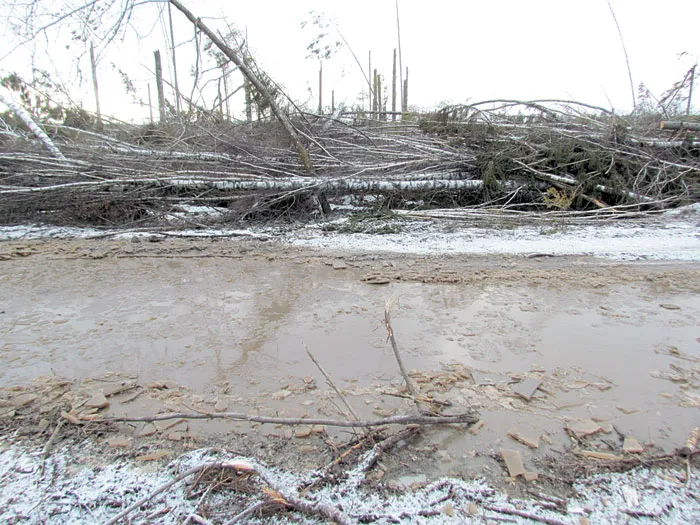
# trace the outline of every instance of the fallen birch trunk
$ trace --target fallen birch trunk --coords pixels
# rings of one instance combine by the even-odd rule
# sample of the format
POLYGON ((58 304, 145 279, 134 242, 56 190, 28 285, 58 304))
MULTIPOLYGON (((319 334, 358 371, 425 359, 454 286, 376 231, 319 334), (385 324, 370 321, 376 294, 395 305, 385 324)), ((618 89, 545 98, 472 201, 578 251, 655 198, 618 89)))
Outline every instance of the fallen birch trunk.
POLYGON ((0 102, 8 106, 13 113, 24 122, 27 127, 44 145, 51 154, 56 158, 63 161, 67 160, 60 150, 32 118, 28 112, 18 105, 11 101, 6 99, 0 95, 0 102))
POLYGON ((660 129, 665 130, 680 130, 685 129, 695 131, 700 131, 700 122, 688 121, 661 121, 660 125, 660 129))
MULTIPOLYGON (((204 189, 215 189, 225 191, 272 191, 285 192, 303 190, 317 190, 343 192, 367 192, 427 191, 465 190, 479 188, 485 184, 480 180, 383 180, 347 179, 323 180, 303 178, 295 178, 263 180, 249 180, 202 178, 183 179, 155 178, 76 182, 38 187, 25 187, 0 190, 0 195, 14 194, 19 195, 79 190, 103 190, 116 192, 125 190, 129 186, 144 186, 151 185, 195 190, 204 189)), ((506 187, 513 187, 513 182, 501 183, 506 187)))

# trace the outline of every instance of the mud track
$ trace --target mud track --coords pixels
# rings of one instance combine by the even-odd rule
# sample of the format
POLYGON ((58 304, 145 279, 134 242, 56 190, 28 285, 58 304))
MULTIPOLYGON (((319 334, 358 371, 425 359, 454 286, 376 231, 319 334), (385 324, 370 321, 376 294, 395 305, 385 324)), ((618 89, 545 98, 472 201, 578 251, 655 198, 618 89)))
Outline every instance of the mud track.
MULTIPOLYGON (((235 411, 286 417, 340 417, 335 396, 304 352, 305 344, 344 391, 362 419, 409 413, 413 405, 403 397, 403 387, 382 323, 385 300, 396 295, 400 301, 392 319, 398 343, 423 395, 451 404, 450 411, 477 409, 483 422, 471 428, 430 429, 381 464, 372 475, 396 488, 450 475, 465 479, 483 477, 500 486, 509 478, 499 452, 502 447, 519 451, 528 471, 541 473, 539 480, 515 490, 524 495, 534 487, 560 494, 567 491, 562 464, 580 473, 599 469, 595 460, 578 458, 572 451, 585 449, 627 458, 660 456, 682 446, 698 423, 700 369, 700 269, 696 263, 620 263, 582 257, 415 257, 285 249, 273 241, 168 239, 160 242, 93 240, 6 242, 0 244, 0 341, 3 433, 45 442, 60 403, 77 406, 101 392, 108 395, 109 406, 99 411, 106 416, 143 416, 165 411, 235 411), (525 379, 539 384, 530 398, 517 392, 525 379), (623 450, 624 438, 635 438, 643 451, 623 450), (574 430, 592 422, 600 428, 590 434, 574 430), (522 443, 536 440, 537 448, 522 443)), ((330 461, 352 434, 336 429, 235 423, 220 421, 178 421, 175 425, 121 424, 89 434, 94 442, 131 459, 157 449, 171 455, 207 444, 232 446, 278 465, 299 470, 330 461)))

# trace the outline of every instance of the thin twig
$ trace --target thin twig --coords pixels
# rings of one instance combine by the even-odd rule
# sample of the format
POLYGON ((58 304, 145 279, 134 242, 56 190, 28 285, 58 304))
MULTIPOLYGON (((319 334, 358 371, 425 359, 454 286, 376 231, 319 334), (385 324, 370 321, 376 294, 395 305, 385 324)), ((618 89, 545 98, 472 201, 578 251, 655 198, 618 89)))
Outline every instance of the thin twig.
POLYGON ((402 359, 394 336, 394 332, 391 323, 391 309, 398 299, 395 295, 388 299, 385 305, 384 316, 384 321, 395 357, 408 390, 411 396, 413 401, 422 413, 424 410, 418 398, 418 394, 416 389, 406 370, 402 359))
POLYGON ((160 494, 166 491, 181 481, 192 475, 209 468, 223 468, 233 466, 228 462, 213 462, 198 465, 180 474, 168 482, 163 484, 147 495, 143 497, 116 516, 105 522, 105 525, 114 525, 133 511, 160 494))
POLYGON ((54 430, 45 445, 42 453, 41 462, 38 470, 38 474, 39 478, 43 477, 45 467, 45 463, 47 459, 51 452, 54 443, 64 423, 64 419, 60 419, 57 424, 54 430))
MULTIPOLYGON (((312 361, 320 371, 326 380, 326 381, 337 394, 355 421, 359 421, 359 417, 347 400, 343 393, 339 390, 329 375, 322 366, 316 359, 310 351, 306 344, 303 345, 307 354, 312 361)), ((370 430, 365 427, 365 432, 368 438, 373 442, 370 430)))
POLYGON ((223 525, 232 525, 239 522, 244 519, 258 511, 267 503, 264 501, 259 501, 244 510, 224 523, 223 525))

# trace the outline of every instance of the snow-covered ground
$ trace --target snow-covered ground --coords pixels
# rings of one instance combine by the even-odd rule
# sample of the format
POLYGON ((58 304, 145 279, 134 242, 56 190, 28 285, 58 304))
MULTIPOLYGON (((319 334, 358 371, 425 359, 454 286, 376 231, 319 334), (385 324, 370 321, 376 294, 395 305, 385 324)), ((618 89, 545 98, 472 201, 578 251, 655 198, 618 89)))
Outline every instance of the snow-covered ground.
MULTIPOLYGON (((76 458, 66 451, 57 451, 46 460, 44 472, 40 471, 42 450, 16 447, 0 448, 0 520, 6 523, 104 523, 140 499, 173 480, 176 475, 200 465, 223 461, 229 464, 242 464, 255 470, 258 489, 251 491, 246 502, 234 491, 216 491, 211 495, 208 507, 226 520, 264 498, 264 488, 272 489, 286 498, 341 509, 349 523, 359 522, 364 517, 373 517, 372 523, 482 523, 490 518, 516 523, 532 523, 528 515, 540 522, 570 524, 589 523, 626 523, 634 516, 640 522, 659 523, 700 523, 700 482, 698 476, 685 477, 684 473, 660 469, 651 471, 646 469, 589 478, 575 484, 575 497, 559 500, 559 509, 553 511, 551 501, 525 501, 509 498, 505 493, 493 489, 482 479, 468 481, 447 478, 395 493, 367 489, 364 485, 363 463, 372 452, 368 452, 338 485, 322 483, 320 488, 301 492, 301 488, 310 486, 320 473, 295 474, 263 465, 252 458, 244 458, 209 449, 196 450, 171 462, 168 468, 155 469, 124 462, 102 464, 95 453, 88 465, 75 463, 76 458)), ((128 518, 151 523, 204 522, 198 514, 201 499, 187 495, 194 475, 135 509, 128 518)), ((245 523, 325 523, 324 518, 273 512, 261 519, 253 515, 246 517, 245 523)))
POLYGON ((688 261, 700 261, 700 203, 644 219, 611 222, 596 222, 580 225, 553 222, 537 224, 472 226, 460 221, 444 220, 404 220, 390 219, 385 222, 401 233, 378 234, 374 233, 344 233, 343 225, 350 220, 346 217, 331 222, 317 223, 295 227, 257 226, 248 230, 219 229, 175 230, 171 232, 149 233, 125 230, 108 231, 95 229, 28 225, 0 227, 0 240, 25 240, 45 238, 95 238, 108 236, 117 240, 139 236, 220 237, 245 236, 264 239, 277 238, 283 245, 355 252, 401 253, 421 255, 436 254, 493 255, 503 254, 518 255, 542 254, 557 255, 586 255, 621 260, 688 261))

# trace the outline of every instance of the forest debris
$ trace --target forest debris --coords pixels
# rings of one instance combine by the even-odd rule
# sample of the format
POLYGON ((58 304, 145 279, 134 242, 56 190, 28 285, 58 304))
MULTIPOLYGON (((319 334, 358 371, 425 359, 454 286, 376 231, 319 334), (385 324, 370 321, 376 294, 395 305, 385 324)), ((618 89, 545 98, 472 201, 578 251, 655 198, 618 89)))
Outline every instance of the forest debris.
POLYGON ((523 474, 525 480, 529 482, 535 481, 539 478, 539 474, 536 472, 532 472, 528 471, 523 474))
POLYGON ((622 489, 623 496, 627 504, 631 507, 635 507, 639 506, 639 496, 637 492, 634 488, 624 485, 623 484, 622 489))
POLYGON ((130 440, 125 437, 118 437, 116 438, 112 438, 107 440, 108 446, 112 448, 127 448, 130 444, 130 440))
POLYGON ((573 449, 574 454, 580 455, 594 459, 613 461, 621 461, 623 458, 620 456, 610 453, 578 449, 573 449))
POLYGON ((159 450, 148 454, 137 456, 135 459, 139 461, 155 461, 167 457, 170 453, 166 450, 159 450))
POLYGON ((524 475, 526 471, 525 471, 520 452, 516 450, 506 449, 501 449, 500 451, 509 473, 510 477, 516 478, 517 476, 524 475))
POLYGON ((582 438, 590 436, 602 431, 601 425, 590 419, 585 419, 583 420, 576 420, 576 421, 567 423, 566 430, 576 438, 582 438))
POLYGON ((158 432, 163 432, 172 428, 185 422, 185 419, 175 419, 177 420, 154 421, 153 424, 158 432))
POLYGON ((630 409, 622 406, 618 406, 615 408, 621 412, 626 415, 631 415, 639 412, 639 409, 630 409))
POLYGON ((690 453, 694 452, 698 450, 698 444, 700 440, 700 427, 696 427, 691 432, 685 442, 684 446, 690 453))
POLYGON ((537 306, 530 304, 521 305, 519 307, 519 309, 523 312, 533 312, 538 311, 538 310, 537 306))
POLYGON ((214 406, 214 411, 217 412, 225 412, 228 408, 228 404, 229 406, 228 400, 224 399, 217 399, 217 400, 214 406))
POLYGON ((531 448, 536 449, 539 447, 541 435, 537 434, 530 431, 521 431, 515 428, 508 431, 507 435, 513 439, 531 448))
POLYGON ((0 419, 10 419, 16 416, 16 412, 14 409, 3 413, 0 413, 0 419))
POLYGON ((485 425, 485 423, 483 420, 479 420, 470 427, 469 426, 468 432, 473 435, 477 435, 485 425))
POLYGON ((93 408, 100 409, 107 408, 110 404, 110 403, 102 392, 99 392, 94 395, 86 402, 85 406, 89 408, 93 408))
POLYGON ((681 308, 680 306, 673 304, 665 303, 663 303, 659 305, 661 308, 668 310, 680 310, 681 308))
POLYGON ((661 354, 696 363, 700 362, 700 358, 693 356, 681 351, 675 346, 669 346, 663 349, 659 348, 655 348, 655 354, 661 354))
POLYGON ((484 372, 477 370, 472 369, 470 372, 476 386, 494 386, 498 383, 506 381, 506 376, 498 373, 484 372))
POLYGON ((643 446, 639 443, 637 439, 627 436, 624 440, 623 446, 623 450, 628 453, 638 454, 644 452, 643 446))
POLYGON ((533 396, 535 392, 540 386, 543 382, 539 379, 530 377, 526 377, 523 381, 513 386, 513 392, 529 402, 533 396))
POLYGON ((306 438, 310 437, 312 433, 311 426, 301 426, 296 429, 295 434, 294 434, 296 438, 306 438))
POLYGON ((101 389, 105 397, 111 397, 133 389, 140 387, 136 381, 127 381, 101 387, 101 389))
POLYGON ((441 508, 441 514, 448 515, 446 516, 453 517, 454 515, 454 508, 452 503, 451 502, 446 504, 441 508))
POLYGON ((687 407, 700 408, 700 395, 695 393, 686 391, 681 393, 682 397, 680 403, 679 401, 679 406, 683 407, 687 407))
POLYGON ((148 421, 139 432, 134 432, 134 436, 138 438, 149 437, 155 435, 158 431, 154 424, 148 421))
POLYGON ((42 418, 39 422, 37 430, 37 433, 40 434, 44 432, 49 426, 50 424, 49 420, 42 418))
POLYGON ((371 274, 361 278, 361 281, 368 284, 377 285, 383 285, 391 283, 391 279, 383 275, 375 274, 371 274))
POLYGON ((33 403, 38 399, 38 395, 30 393, 26 393, 18 395, 12 398, 12 403, 15 408, 22 408, 29 405, 33 403))
POLYGON ((74 425, 78 425, 82 424, 82 423, 79 418, 72 414, 64 411, 61 411, 61 416, 69 422, 74 425))

